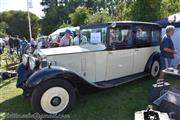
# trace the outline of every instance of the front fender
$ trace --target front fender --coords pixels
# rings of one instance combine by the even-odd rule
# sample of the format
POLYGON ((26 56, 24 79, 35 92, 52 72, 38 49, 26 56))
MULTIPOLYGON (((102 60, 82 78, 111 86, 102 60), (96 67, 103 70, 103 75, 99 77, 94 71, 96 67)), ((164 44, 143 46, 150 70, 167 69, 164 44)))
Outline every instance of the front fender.
POLYGON ((17 70, 16 70, 18 74, 17 78, 16 87, 18 88, 23 86, 23 84, 27 79, 28 73, 26 71, 26 66, 22 63, 21 62, 17 68, 17 70))
POLYGON ((71 71, 69 71, 69 70, 62 67, 58 67, 52 66, 50 68, 46 67, 41 69, 41 70, 34 72, 28 79, 25 84, 25 89, 24 94, 26 97, 30 96, 34 88, 40 84, 48 80, 61 78, 64 79, 68 80, 73 86, 80 90, 80 89, 87 88, 100 89, 104 89, 104 87, 102 86, 100 86, 94 83, 91 83, 82 78, 82 77, 71 71))
POLYGON ((67 70, 61 67, 59 67, 51 66, 49 69, 48 67, 42 68, 43 69, 37 71, 30 76, 26 82, 26 86, 27 88, 31 88, 36 86, 42 82, 43 81, 48 80, 52 78, 56 78, 60 75, 63 75, 66 71, 67 73, 67 70))

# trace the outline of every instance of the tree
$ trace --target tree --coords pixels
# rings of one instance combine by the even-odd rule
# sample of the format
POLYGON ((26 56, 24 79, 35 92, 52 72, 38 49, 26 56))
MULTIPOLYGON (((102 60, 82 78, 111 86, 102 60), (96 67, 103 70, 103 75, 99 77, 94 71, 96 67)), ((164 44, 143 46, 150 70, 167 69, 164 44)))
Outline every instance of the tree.
POLYGON ((161 10, 160 8, 161 16, 159 17, 164 18, 173 14, 180 12, 180 0, 162 0, 161 5, 161 10))
POLYGON ((8 28, 8 24, 7 26, 6 22, 2 21, 1 23, 0 21, 0 32, 2 33, 6 33, 6 29, 8 28))
POLYGON ((120 21, 131 20, 132 20, 133 16, 132 9, 134 7, 134 3, 136 3, 132 0, 128 0, 130 1, 122 1, 118 3, 117 8, 115 11, 116 20, 120 21))
POLYGON ((99 23, 103 23, 108 22, 112 20, 112 17, 107 14, 106 12, 102 11, 103 12, 99 12, 88 16, 88 18, 86 20, 86 24, 92 24, 99 23))
MULTIPOLYGON (((45 7, 44 8, 43 10, 45 14, 45 17, 42 18, 41 23, 41 30, 42 34, 47 35, 48 35, 55 30, 59 28, 59 26, 60 26, 65 23, 71 24, 72 21, 76 23, 72 23, 72 24, 76 26, 77 24, 79 25, 84 22, 83 21, 82 19, 79 24, 78 22, 77 20, 74 16, 70 17, 69 18, 69 14, 74 13, 77 7, 85 7, 89 10, 91 9, 94 13, 99 12, 103 11, 101 10, 107 11, 108 15, 114 16, 113 15, 116 8, 115 6, 118 1, 119 0, 42 0, 41 5, 45 7), (107 5, 106 3, 107 1, 107 5), (74 20, 71 20, 72 19, 74 20)), ((76 16, 78 14, 74 15, 76 16)), ((86 16, 85 14, 84 18, 86 16)), ((84 14, 81 16, 82 17, 84 14)), ((78 20, 80 20, 79 18, 78 20)))
POLYGON ((45 17, 42 18, 41 23, 41 28, 42 28, 41 30, 42 34, 47 35, 48 35, 54 31, 60 27, 58 26, 62 26, 62 24, 66 23, 70 23, 71 21, 69 15, 70 13, 74 12, 76 8, 80 5, 84 5, 83 4, 82 0, 42 0, 41 5, 45 6, 44 7, 45 17))
POLYGON ((71 24, 74 26, 76 26, 85 25, 85 21, 92 12, 92 11, 85 7, 80 7, 76 8, 75 12, 71 13, 69 16, 71 20, 71 24))
POLYGON ((132 20, 145 21, 155 21, 159 19, 160 17, 160 11, 161 1, 163 0, 137 0, 134 2, 134 6, 133 4, 131 12, 132 16, 132 20))
MULTIPOLYGON (((29 32, 28 21, 27 12, 17 11, 7 11, 9 12, 4 12, 0 13, 0 16, 4 16, 0 18, 0 22, 5 22, 7 25, 6 31, 8 35, 9 34, 14 36, 17 35, 21 35, 19 36, 29 38, 29 32)), ((31 13, 30 14, 31 19, 32 35, 33 37, 37 37, 37 35, 39 31, 39 18, 35 15, 31 13)))

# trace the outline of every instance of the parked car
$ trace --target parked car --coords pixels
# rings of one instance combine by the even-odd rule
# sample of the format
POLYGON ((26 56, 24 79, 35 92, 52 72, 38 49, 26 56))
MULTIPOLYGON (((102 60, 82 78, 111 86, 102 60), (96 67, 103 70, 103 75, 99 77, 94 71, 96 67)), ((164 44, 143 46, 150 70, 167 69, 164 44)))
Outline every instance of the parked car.
POLYGON ((102 89, 117 86, 149 75, 154 78, 158 76, 160 70, 159 57, 160 31, 160 27, 158 24, 142 22, 125 21, 127 22, 120 22, 106 23, 94 25, 84 26, 81 27, 81 35, 87 38, 88 43, 77 46, 73 46, 44 49, 37 49, 33 55, 24 55, 22 63, 19 66, 17 71, 18 73, 17 87, 24 89, 24 96, 30 98, 33 111, 42 114, 64 114, 69 112, 72 108, 77 98, 77 94, 83 87, 87 86, 96 89, 102 89))

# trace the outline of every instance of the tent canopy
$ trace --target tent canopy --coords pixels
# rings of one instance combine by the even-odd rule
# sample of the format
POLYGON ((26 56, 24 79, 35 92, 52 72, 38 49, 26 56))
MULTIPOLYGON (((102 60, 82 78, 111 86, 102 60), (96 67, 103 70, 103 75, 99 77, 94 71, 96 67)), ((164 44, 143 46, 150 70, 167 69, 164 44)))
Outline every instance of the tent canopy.
POLYGON ((49 35, 50 36, 55 36, 60 34, 61 33, 65 32, 67 28, 68 29, 72 31, 76 31, 75 30, 80 28, 78 27, 66 27, 64 28, 58 29, 49 35))
POLYGON ((169 17, 156 21, 156 23, 160 24, 162 28, 164 28, 168 25, 172 25, 176 27, 180 27, 180 12, 175 14, 169 16, 169 17))

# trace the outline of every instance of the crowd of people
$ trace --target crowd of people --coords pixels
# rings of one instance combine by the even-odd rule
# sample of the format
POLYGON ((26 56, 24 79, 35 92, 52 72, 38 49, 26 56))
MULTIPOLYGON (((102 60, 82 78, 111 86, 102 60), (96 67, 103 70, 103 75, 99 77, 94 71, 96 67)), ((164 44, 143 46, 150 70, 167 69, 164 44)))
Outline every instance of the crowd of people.
POLYGON ((76 29, 75 34, 74 36, 74 34, 71 30, 67 29, 65 32, 64 36, 60 37, 62 36, 57 36, 56 40, 54 41, 53 41, 51 36, 48 41, 48 46, 52 47, 50 46, 52 46, 55 47, 53 46, 58 47, 62 47, 66 46, 79 45, 87 43, 87 39, 86 36, 82 35, 80 31, 81 30, 76 29))
MULTIPOLYGON (((63 36, 58 35, 56 38, 56 39, 53 40, 51 36, 50 37, 46 37, 39 39, 36 40, 32 38, 30 39, 32 40, 28 40, 24 37, 19 37, 19 35, 13 36, 9 35, 7 39, 6 45, 7 45, 9 49, 9 53, 12 55, 15 52, 20 59, 24 53, 25 53, 27 49, 31 48, 31 50, 35 50, 37 47, 38 46, 43 49, 44 48, 60 47, 76 45, 81 45, 87 43, 87 39, 86 36, 82 35, 79 29, 76 29, 75 33, 68 29, 66 29, 63 36)), ((4 50, 5 45, 0 45, 0 53, 2 54, 4 50)))
POLYGON ((35 47, 36 41, 32 38, 29 42, 25 37, 21 38, 17 35, 16 37, 13 37, 9 35, 8 40, 9 50, 10 54, 13 54, 15 52, 16 53, 18 57, 22 57, 22 56, 28 48, 29 47, 35 47))
POLYGON ((8 37, 4 38, 0 44, 0 55, 4 53, 4 49, 5 47, 8 48, 9 51, 8 52, 10 56, 14 56, 13 55, 15 52, 20 59, 24 53, 25 53, 27 49, 31 47, 32 49, 36 47, 37 43, 36 42, 33 38, 29 41, 24 37, 21 38, 17 35, 14 37, 10 35, 8 37))

